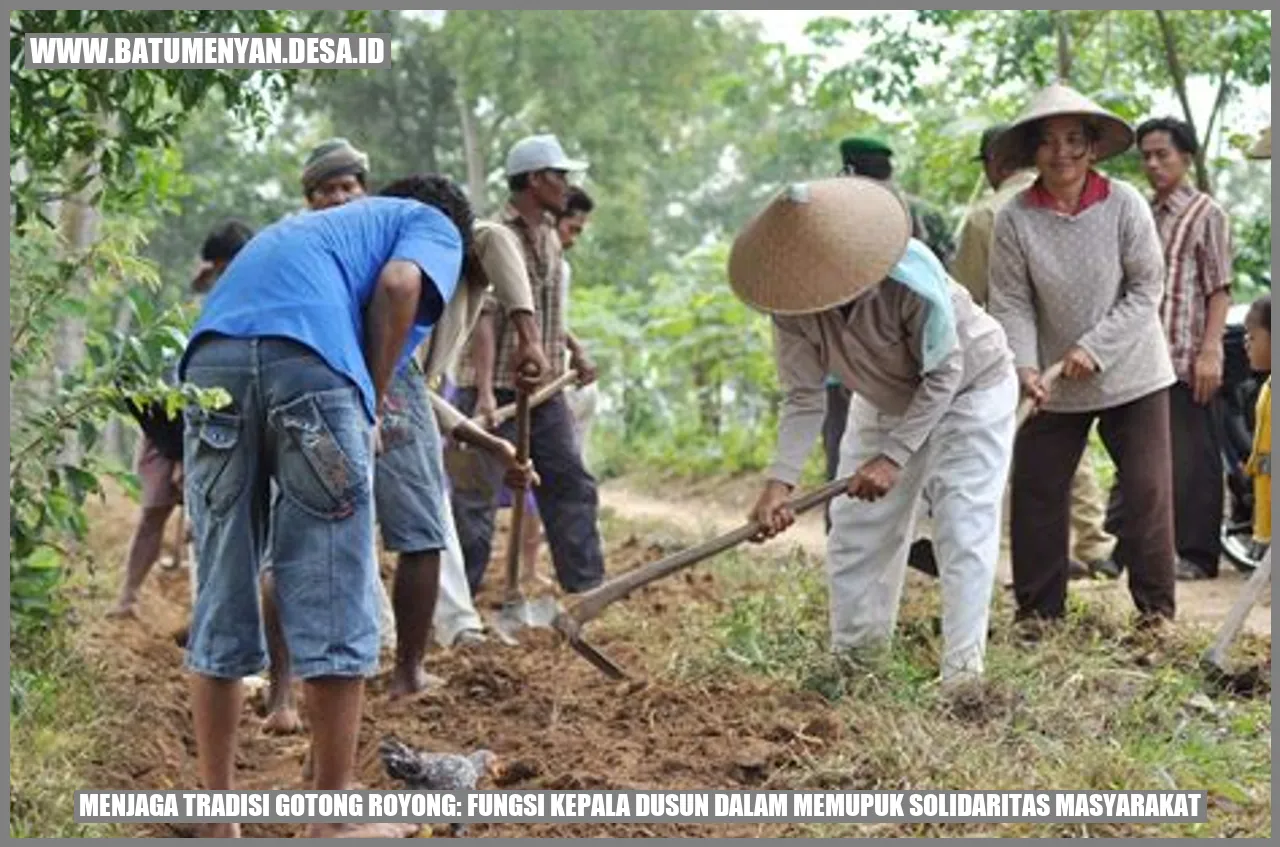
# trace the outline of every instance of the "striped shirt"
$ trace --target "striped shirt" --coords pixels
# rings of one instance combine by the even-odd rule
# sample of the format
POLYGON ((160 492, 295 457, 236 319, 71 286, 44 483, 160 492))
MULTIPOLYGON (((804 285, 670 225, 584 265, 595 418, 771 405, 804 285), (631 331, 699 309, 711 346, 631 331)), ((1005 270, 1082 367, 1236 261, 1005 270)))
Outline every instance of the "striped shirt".
POLYGON ((1219 205, 1208 195, 1184 183, 1164 199, 1153 202, 1152 207, 1163 247, 1166 271, 1165 288, 1160 313, 1176 375, 1180 381, 1190 383, 1193 377, 1193 364, 1202 344, 1208 308, 1208 301, 1214 294, 1230 289, 1232 257, 1228 216, 1219 205))
MULTIPOLYGON (((513 207, 507 206, 500 220, 518 236, 523 249, 533 301, 534 314, 539 326, 543 348, 551 368, 545 379, 552 380, 564 373, 566 340, 562 251, 557 233, 549 217, 545 223, 531 227, 513 207)), ((484 313, 492 315, 494 322, 495 353, 493 383, 495 389, 515 390, 513 364, 518 340, 514 325, 508 320, 506 310, 491 295, 484 305, 484 313)), ((459 361, 457 379, 459 386, 472 388, 477 386, 475 367, 472 361, 474 337, 459 361)))

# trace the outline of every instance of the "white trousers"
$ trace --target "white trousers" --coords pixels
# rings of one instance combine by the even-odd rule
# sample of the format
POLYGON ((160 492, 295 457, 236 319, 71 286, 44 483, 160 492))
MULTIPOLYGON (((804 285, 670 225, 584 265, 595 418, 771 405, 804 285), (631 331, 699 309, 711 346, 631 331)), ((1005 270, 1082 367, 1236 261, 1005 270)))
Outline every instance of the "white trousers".
MULTIPOLYGON (((1012 368, 1006 380, 991 388, 968 391, 956 397, 927 441, 901 470, 897 484, 880 501, 868 502, 841 496, 830 507, 832 527, 826 544, 832 648, 836 650, 865 648, 890 641, 896 624, 909 546, 914 538, 920 498, 926 498, 931 507, 942 597, 943 681, 983 672, 990 604, 999 552, 1003 494, 1011 462, 1018 388, 1012 368)), ((844 478, 883 452, 883 443, 900 418, 881 413, 855 394, 840 449, 839 476, 844 478)))
POLYGON ((435 639, 440 646, 449 647, 458 635, 465 630, 484 630, 484 625, 475 608, 465 571, 464 563, 449 496, 445 496, 443 502, 446 536, 446 548, 440 552, 440 586, 433 626, 435 639))

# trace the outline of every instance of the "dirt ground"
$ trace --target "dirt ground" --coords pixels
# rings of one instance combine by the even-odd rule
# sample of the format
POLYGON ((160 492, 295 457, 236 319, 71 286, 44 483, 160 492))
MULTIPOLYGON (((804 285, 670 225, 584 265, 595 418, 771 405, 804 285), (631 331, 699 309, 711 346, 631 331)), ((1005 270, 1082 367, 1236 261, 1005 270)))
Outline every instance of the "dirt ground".
MULTIPOLYGON (((467 752, 485 746, 498 754, 505 767, 504 788, 573 789, 787 787, 787 765, 824 744, 825 703, 819 695, 774 691, 749 685, 665 687, 656 683, 612 683, 560 644, 552 633, 537 632, 512 649, 492 643, 462 651, 434 651, 428 667, 448 681, 443 690, 411 704, 388 701, 385 677, 370 683, 360 741, 359 779, 370 788, 398 788, 384 774, 375 752, 379 740, 390 733, 423 750, 467 752)), ((169 788, 196 785, 195 755, 182 653, 172 636, 187 622, 188 592, 185 571, 157 570, 144 589, 139 620, 111 621, 102 619, 131 528, 133 505, 115 496, 105 506, 94 508, 92 550, 104 577, 78 601, 86 652, 100 664, 111 690, 103 694, 128 708, 115 719, 118 757, 100 763, 95 784, 105 788, 169 788)), ((306 736, 276 737, 261 734, 256 703, 243 714, 238 769, 245 789, 300 788, 306 736)), ((478 836, 713 835, 728 837, 761 835, 759 826, 502 824, 474 826, 469 834, 478 836)), ((705 591, 712 577, 704 573, 694 580, 673 579, 629 601, 648 604, 656 616, 690 590, 705 591)), ((623 570, 662 555, 662 549, 623 540, 608 551, 609 570, 623 570)), ((625 666, 639 664, 635 645, 614 642, 602 631, 592 641, 625 666)), ((181 825, 140 825, 137 835, 158 837, 192 834, 181 825)), ((298 828, 285 825, 248 825, 245 836, 290 836, 298 828)), ((482 597, 482 615, 498 595, 492 590, 482 597)), ((769 825, 768 835, 785 834, 786 825, 769 825)))
MULTIPOLYGON (((375 755, 379 740, 390 733, 423 750, 466 752, 485 746, 498 754, 506 768, 503 787, 532 789, 801 787, 802 763, 835 740, 825 702, 818 694, 781 691, 747 681, 706 685, 610 682, 547 633, 530 634, 517 649, 488 644, 462 651, 433 651, 428 667, 448 680, 443 689, 411 704, 388 701, 385 677, 370 683, 360 739, 359 779, 368 787, 395 788, 375 755)), ((101 666, 113 705, 116 756, 98 763, 94 783, 103 788, 170 788, 196 785, 194 747, 182 653, 173 636, 187 622, 188 590, 185 571, 157 570, 143 592, 140 620, 103 620, 132 526, 134 504, 117 494, 92 511, 91 557, 99 572, 76 601, 85 652, 101 666)), ((699 491, 680 501, 606 485, 602 493, 605 508, 628 519, 657 521, 686 532, 723 530, 741 522, 751 490, 726 498, 699 491)), ((260 733, 257 702, 242 715, 238 766, 243 789, 300 788, 306 736, 276 737, 260 733)), ((747 836, 795 834, 789 825, 496 824, 474 826, 469 834, 480 836, 747 836)), ((715 574, 701 570, 694 576, 664 581, 627 601, 657 619, 693 592, 715 591, 715 574)), ((1222 614, 1241 581, 1228 566, 1219 585, 1179 587, 1182 614, 1213 622, 1222 614)), ((662 547, 623 536, 608 543, 607 560, 610 571, 625 570, 663 555, 662 547)), ((593 631, 593 641, 624 666, 644 666, 644 645, 611 639, 606 628, 593 631)), ((822 517, 811 515, 776 545, 799 544, 821 553, 822 517)), ((182 825, 141 825, 136 834, 161 837, 193 834, 182 825)), ((248 825, 245 836, 296 835, 295 825, 248 825)), ((494 567, 481 613, 490 615, 500 576, 494 567)), ((1098 584, 1087 589, 1125 597, 1121 586, 1098 584)), ((1269 609, 1250 619, 1269 633, 1269 609)))

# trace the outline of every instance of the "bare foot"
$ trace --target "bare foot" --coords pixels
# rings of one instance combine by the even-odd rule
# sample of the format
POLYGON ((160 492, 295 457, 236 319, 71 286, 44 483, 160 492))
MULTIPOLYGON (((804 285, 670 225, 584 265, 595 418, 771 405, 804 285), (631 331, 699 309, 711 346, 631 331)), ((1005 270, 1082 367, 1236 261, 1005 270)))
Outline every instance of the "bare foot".
POLYGON ((262 728, 265 733, 275 735, 288 735, 301 733, 303 726, 297 709, 291 706, 284 706, 271 710, 263 721, 262 728))
POLYGON ((316 823, 308 825, 303 837, 314 838, 413 838, 423 826, 418 823, 316 823))
POLYGON ((240 838, 241 836, 239 823, 231 822, 216 822, 202 825, 201 837, 218 838, 240 838))
POLYGON ((554 582, 551 578, 544 574, 538 573, 526 573, 521 580, 522 589, 531 590, 554 586, 554 582))
POLYGON ((393 678, 388 691, 390 700, 397 700, 429 693, 445 685, 446 681, 441 677, 428 673, 419 666, 410 671, 404 671, 398 668, 393 673, 393 678))
POLYGON ((119 619, 128 618, 137 619, 138 615, 137 602, 136 598, 123 598, 118 601, 116 605, 106 613, 106 617, 110 619, 119 619))

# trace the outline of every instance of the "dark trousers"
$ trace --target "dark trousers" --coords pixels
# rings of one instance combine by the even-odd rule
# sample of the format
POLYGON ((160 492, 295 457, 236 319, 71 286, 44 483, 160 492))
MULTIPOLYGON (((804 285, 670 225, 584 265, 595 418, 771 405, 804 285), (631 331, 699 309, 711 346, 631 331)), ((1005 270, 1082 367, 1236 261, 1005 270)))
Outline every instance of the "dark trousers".
POLYGON ((1058 618, 1064 614, 1068 579, 1068 547, 1071 480, 1087 443, 1088 434, 1095 418, 1104 444, 1117 467, 1117 479, 1126 503, 1126 518, 1119 534, 1130 553, 1129 589, 1140 614, 1173 618, 1175 610, 1175 563, 1169 407, 1169 391, 1162 390, 1129 403, 1097 412, 1066 414, 1044 412, 1027 420, 1015 442, 1012 476, 1011 527, 1013 570, 1018 618, 1058 618))
MULTIPOLYGON (((1177 556, 1196 565, 1208 575, 1216 577, 1221 553, 1221 529, 1224 511, 1224 473, 1221 449, 1220 397, 1216 395, 1208 405, 1196 404, 1191 385, 1179 381, 1169 391, 1169 404, 1172 456, 1175 545, 1177 556)), ((1113 558, 1123 568, 1128 568, 1132 556, 1119 531, 1125 519, 1125 499, 1118 485, 1111 492, 1106 521, 1108 530, 1119 539, 1113 558)))
MULTIPOLYGON (((558 581, 567 592, 578 593, 594 587, 604 580, 603 546, 597 525, 598 499, 596 481, 585 467, 575 438, 572 415, 563 395, 557 395, 531 411, 530 454, 542 483, 533 490, 543 523, 558 581)), ((491 557, 496 507, 496 494, 503 484, 503 463, 486 453, 479 462, 485 478, 482 486, 453 487, 452 504, 468 580, 473 595, 478 591, 491 557)), ((459 392, 457 407, 469 416, 474 411, 476 392, 465 388, 459 392)), ((515 443, 516 423, 510 420, 497 429, 497 434, 515 443)), ((500 390, 494 392, 499 406, 515 401, 514 391, 500 390)))
MULTIPOLYGON (((838 469, 840 453, 840 445, 846 427, 852 393, 842 384, 826 386, 826 412, 823 424, 822 435, 826 464, 826 481, 834 481, 838 469)), ((830 518, 828 510, 826 516, 826 530, 830 531, 830 518)))

